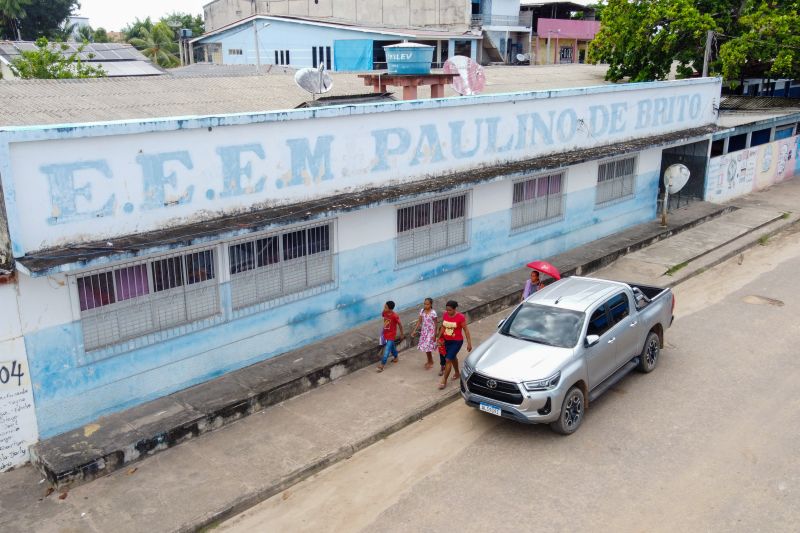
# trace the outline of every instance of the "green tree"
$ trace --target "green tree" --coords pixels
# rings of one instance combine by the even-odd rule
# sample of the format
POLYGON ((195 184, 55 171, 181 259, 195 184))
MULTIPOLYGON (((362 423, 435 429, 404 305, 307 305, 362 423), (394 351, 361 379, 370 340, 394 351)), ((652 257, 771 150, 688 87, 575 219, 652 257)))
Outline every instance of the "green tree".
POLYGON ((122 29, 125 41, 129 42, 132 39, 137 38, 142 39, 144 36, 144 32, 151 33, 154 25, 149 16, 143 20, 136 18, 135 22, 129 24, 122 29))
POLYGON ((36 40, 36 50, 30 51, 23 51, 20 56, 14 60, 10 66, 13 73, 17 76, 24 79, 30 79, 35 78, 44 79, 94 78, 103 77, 107 74, 102 68, 86 63, 80 57, 80 53, 85 49, 85 44, 79 46, 75 52, 67 53, 70 47, 62 42, 55 42, 51 43, 43 37, 36 40))
POLYGON ((94 42, 94 30, 88 25, 84 25, 79 27, 78 26, 76 39, 80 41, 94 42))
POLYGON ((196 37, 204 33, 204 21, 201 15, 192 15, 188 13, 180 12, 173 12, 161 18, 160 21, 166 24, 175 31, 175 39, 179 37, 179 30, 184 28, 192 30, 192 35, 196 37))
POLYGON ((20 23, 21 19, 26 16, 26 8, 31 0, 0 0, 0 37, 11 39, 21 40, 20 23))
POLYGON ((707 30, 717 29, 714 19, 708 14, 700 12, 691 0, 642 0, 635 2, 624 0, 609 0, 603 10, 601 28, 589 48, 589 60, 593 63, 609 63, 609 69, 606 75, 607 80, 618 81, 627 77, 633 82, 666 79, 674 60, 678 62, 678 75, 689 76, 702 62, 707 30))
POLYGON ((98 27, 94 32, 94 42, 99 43, 107 43, 111 41, 108 35, 107 30, 102 27, 98 27))
POLYGON ((748 2, 738 21, 741 29, 737 35, 723 43, 720 49, 721 70, 724 77, 730 80, 738 80, 742 77, 749 76, 796 79, 800 78, 800 0, 761 0, 748 2))
POLYGON ((28 4, 25 9, 26 14, 21 23, 21 36, 23 40, 34 40, 43 36, 51 40, 57 40, 66 25, 69 16, 75 12, 80 6, 80 2, 76 0, 27 0, 28 4))
POLYGON ((179 65, 179 60, 176 55, 178 51, 178 46, 174 39, 174 31, 162 21, 153 26, 152 30, 141 29, 141 37, 130 38, 128 42, 140 50, 144 55, 148 57, 156 64, 163 67, 173 67, 179 65))

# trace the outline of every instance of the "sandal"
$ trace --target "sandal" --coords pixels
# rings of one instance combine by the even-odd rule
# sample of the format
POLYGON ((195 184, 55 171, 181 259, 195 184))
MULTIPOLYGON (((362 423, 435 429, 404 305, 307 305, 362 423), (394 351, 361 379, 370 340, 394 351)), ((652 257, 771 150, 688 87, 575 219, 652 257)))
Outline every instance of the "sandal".
POLYGON ((438 386, 438 389, 441 390, 445 389, 446 385, 447 384, 443 383, 440 382, 438 386))
POLYGON ((378 364, 377 372, 380 373, 384 371, 384 365, 380 364, 379 366, 378 364))

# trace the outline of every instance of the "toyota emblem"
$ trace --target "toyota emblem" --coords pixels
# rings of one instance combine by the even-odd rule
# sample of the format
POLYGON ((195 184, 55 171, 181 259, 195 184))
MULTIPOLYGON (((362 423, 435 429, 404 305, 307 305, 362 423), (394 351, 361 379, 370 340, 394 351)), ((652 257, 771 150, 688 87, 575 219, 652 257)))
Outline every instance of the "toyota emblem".
POLYGON ((497 381, 492 379, 488 379, 486 383, 487 387, 490 389, 496 389, 497 385, 497 381))

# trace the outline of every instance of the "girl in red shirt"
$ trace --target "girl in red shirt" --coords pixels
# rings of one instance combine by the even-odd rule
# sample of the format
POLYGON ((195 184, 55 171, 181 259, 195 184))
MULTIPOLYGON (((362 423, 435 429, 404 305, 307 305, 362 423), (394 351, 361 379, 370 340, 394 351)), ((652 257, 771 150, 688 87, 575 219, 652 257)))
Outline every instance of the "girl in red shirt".
POLYGON ((466 317, 462 314, 457 312, 458 303, 452 300, 447 302, 446 306, 446 310, 442 318, 442 323, 439 329, 438 337, 444 340, 445 348, 445 356, 446 364, 442 380, 439 384, 439 389, 445 389, 451 369, 454 370, 453 380, 459 379, 460 372, 457 357, 458 353, 462 346, 465 336, 467 341, 467 351, 471 352, 472 348, 471 337, 469 330, 466 323, 466 317))

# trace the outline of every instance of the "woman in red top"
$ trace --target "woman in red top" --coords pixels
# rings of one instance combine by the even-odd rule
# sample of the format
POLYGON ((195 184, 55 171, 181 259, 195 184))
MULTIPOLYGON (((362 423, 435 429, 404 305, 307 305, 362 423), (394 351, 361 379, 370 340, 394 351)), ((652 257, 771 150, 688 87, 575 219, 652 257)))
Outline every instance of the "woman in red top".
POLYGON ((468 353, 472 350, 471 336, 466 323, 466 317, 462 314, 457 312, 458 303, 452 300, 447 302, 446 306, 446 310, 443 316, 438 336, 444 340, 446 365, 442 380, 439 384, 439 389, 445 389, 451 369, 454 370, 453 380, 459 379, 460 372, 458 362, 457 355, 463 344, 464 337, 466 337, 468 353))

